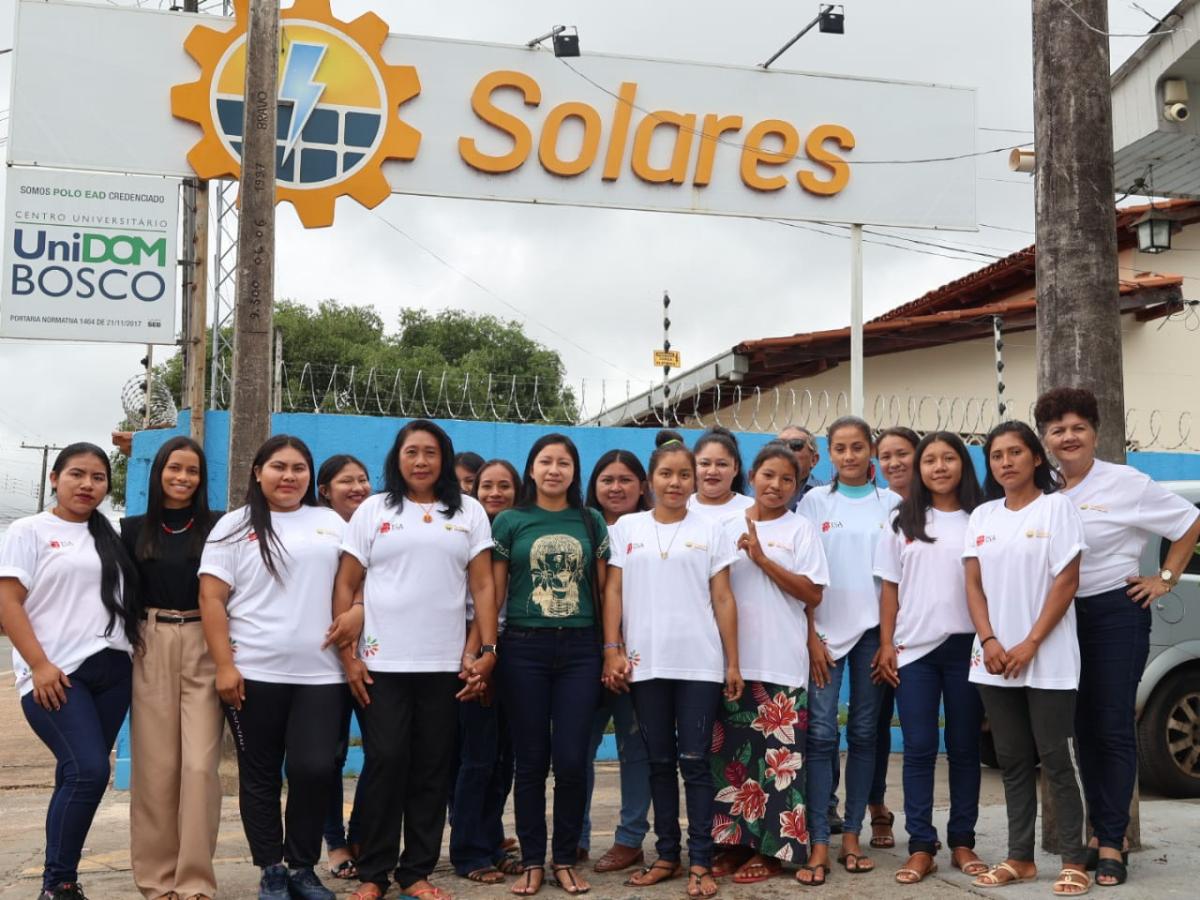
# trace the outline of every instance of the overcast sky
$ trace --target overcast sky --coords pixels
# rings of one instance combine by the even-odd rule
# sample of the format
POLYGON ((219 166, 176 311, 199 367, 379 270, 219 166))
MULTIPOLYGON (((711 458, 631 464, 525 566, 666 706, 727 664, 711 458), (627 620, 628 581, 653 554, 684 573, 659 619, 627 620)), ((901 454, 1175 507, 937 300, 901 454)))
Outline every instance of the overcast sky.
MULTIPOLYGON (((606 378, 610 391, 632 379, 637 391, 653 378, 649 353, 661 343, 661 293, 671 291, 672 343, 690 367, 746 339, 842 326, 848 322, 848 240, 754 220, 434 199, 394 195, 372 214, 348 199, 339 202, 335 227, 305 232, 288 206, 280 206, 277 296, 314 304, 326 298, 375 305, 390 325, 404 305, 436 310, 454 307, 520 319, 530 336, 560 351, 574 382, 586 380, 590 396, 606 378), (391 220, 447 262, 450 268, 390 229, 378 216, 391 220)), ((1030 0, 849 0, 843 37, 810 32, 775 67, 969 86, 977 89, 978 150, 1032 140, 1030 0)), ((750 6, 705 0, 609 0, 605 3, 564 0, 417 2, 410 0, 333 0, 334 13, 347 20, 373 8, 397 32, 519 44, 560 23, 577 25, 584 55, 590 51, 747 65, 761 62, 814 14, 818 3, 765 0, 750 6)), ((108 446, 108 433, 121 417, 120 387, 139 370, 142 346, 0 340, 0 512, 31 505, 30 497, 3 493, 4 476, 36 481, 40 455, 19 448, 21 441, 63 443, 84 438, 108 446)), ((978 233, 907 234, 1001 254, 1032 243, 1033 191, 1031 178, 1008 172, 1005 153, 980 157, 977 169, 978 233)), ((985 264, 868 244, 865 256, 865 302, 868 318, 985 264)), ((1143 33, 1154 23, 1128 0, 1109 0, 1110 31, 1143 33)), ((0 49, 11 46, 15 0, 0 0, 0 49)), ((1137 47, 1138 39, 1112 38, 1114 67, 1137 47)), ((0 56, 0 89, 6 98, 12 54, 0 56)), ((1142 0, 1141 7, 1165 15, 1173 0, 1142 0)), ((8 132, 7 110, 0 114, 0 135, 8 132)))

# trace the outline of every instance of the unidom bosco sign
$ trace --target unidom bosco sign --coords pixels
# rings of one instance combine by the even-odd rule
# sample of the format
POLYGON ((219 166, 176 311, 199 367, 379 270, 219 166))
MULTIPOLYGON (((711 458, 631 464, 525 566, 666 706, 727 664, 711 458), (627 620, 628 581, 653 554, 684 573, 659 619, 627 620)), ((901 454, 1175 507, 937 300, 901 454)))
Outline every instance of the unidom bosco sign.
MULTIPOLYGON (((370 12, 348 22, 334 18, 327 0, 298 0, 282 12, 277 147, 278 193, 309 227, 331 224, 338 197, 349 196, 371 208, 391 193, 601 207, 970 230, 975 226, 974 91, 961 88, 615 56, 589 52, 579 58, 559 61, 546 50, 391 34, 384 20, 370 12)), ((20 0, 9 159, 13 163, 210 178, 236 178, 240 164, 247 4, 236 2, 236 20, 20 0), (131 58, 147 69, 144 79, 127 77, 131 58)))

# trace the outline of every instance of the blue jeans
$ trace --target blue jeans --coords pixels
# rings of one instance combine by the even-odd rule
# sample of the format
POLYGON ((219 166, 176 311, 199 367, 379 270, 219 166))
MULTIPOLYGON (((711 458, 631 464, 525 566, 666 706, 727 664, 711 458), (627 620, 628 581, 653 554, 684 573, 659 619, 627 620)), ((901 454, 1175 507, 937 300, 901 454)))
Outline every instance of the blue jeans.
POLYGON ((515 773, 513 797, 516 828, 524 865, 544 865, 547 842, 546 809, 546 780, 551 767, 554 773, 552 862, 556 865, 575 865, 586 802, 586 779, 591 722, 600 697, 602 664, 600 642, 594 628, 521 628, 509 625, 502 636, 499 657, 499 681, 513 739, 515 773))
POLYGON ((335 783, 329 799, 329 804, 324 825, 324 840, 329 851, 344 849, 351 845, 359 845, 358 813, 360 797, 364 796, 363 779, 360 772, 355 792, 355 798, 350 817, 348 831, 344 823, 344 770, 349 748, 351 717, 354 705, 347 690, 344 714, 339 724, 340 735, 335 763, 335 783))
MULTIPOLYGON (((593 760, 602 741, 608 722, 613 721, 619 761, 621 801, 620 820, 615 833, 615 843, 622 846, 640 848, 649 830, 648 815, 651 803, 650 784, 650 770, 647 750, 638 725, 631 694, 606 692, 602 703, 593 720, 591 743, 593 760)), ((590 810, 595 778, 594 766, 589 766, 587 785, 588 798, 580 844, 583 849, 590 849, 591 824, 590 810)))
POLYGON ((1137 688, 1148 657, 1152 613, 1131 600, 1123 587, 1098 595, 1076 598, 1077 632, 1081 657, 1081 672, 1075 715, 1076 752, 1089 820, 1101 847, 1123 848, 1137 767, 1135 711, 1137 688))
POLYGON ((840 689, 847 672, 850 680, 849 713, 845 729, 848 749, 846 762, 845 785, 844 832, 858 835, 861 830, 874 770, 877 734, 877 722, 881 689, 871 682, 871 662, 879 647, 879 628, 874 628, 864 633, 852 649, 830 669, 830 682, 823 687, 809 685, 809 713, 807 787, 808 824, 811 844, 828 844, 830 839, 828 812, 832 781, 831 769, 838 752, 837 734, 840 689))
POLYGON ((86 659, 75 671, 67 673, 72 686, 64 689, 67 700, 57 711, 47 710, 37 704, 31 692, 21 698, 22 709, 31 728, 56 757, 55 783, 46 816, 46 847, 42 884, 45 891, 78 879, 78 867, 85 840, 108 783, 110 774, 109 756, 130 706, 132 685, 132 662, 127 652, 104 650, 86 659))
POLYGON ((949 846, 974 848, 981 778, 979 744, 983 707, 976 687, 968 681, 974 634, 952 635, 934 650, 900 669, 900 684, 895 690, 904 742, 903 779, 905 822, 910 839, 909 852, 935 853, 939 834, 933 824, 934 773, 939 746, 938 728, 939 706, 944 708, 946 746, 949 772, 950 810, 947 829, 949 846))
POLYGON ((713 844, 712 831, 715 788, 709 761, 713 727, 717 716, 722 686, 714 682, 652 679, 632 684, 632 693, 639 726, 649 754, 650 786, 653 803, 657 854, 662 861, 679 862, 681 857, 681 831, 679 823, 679 786, 675 770, 682 776, 687 810, 689 863, 693 866, 711 866, 713 844))
POLYGON ((867 802, 871 806, 885 806, 886 780, 892 742, 891 729, 895 704, 895 692, 891 685, 884 683, 881 688, 876 738, 876 755, 871 788, 867 802))
POLYGON ((506 715, 497 697, 487 705, 477 701, 459 704, 460 762, 454 787, 454 816, 451 826, 449 849, 450 861, 457 874, 464 876, 473 871, 488 868, 504 859, 505 853, 501 847, 504 837, 502 818, 506 801, 513 782, 513 753, 506 715))

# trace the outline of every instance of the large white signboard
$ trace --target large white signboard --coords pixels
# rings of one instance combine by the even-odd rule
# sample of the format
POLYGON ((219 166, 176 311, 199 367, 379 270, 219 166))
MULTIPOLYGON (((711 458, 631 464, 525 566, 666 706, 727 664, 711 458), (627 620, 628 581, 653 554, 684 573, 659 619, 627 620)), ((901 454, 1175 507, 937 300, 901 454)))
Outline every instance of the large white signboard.
POLYGON ((15 337, 131 343, 173 344, 175 340, 175 290, 179 183, 172 179, 96 174, 10 167, 7 178, 0 314, 0 335, 15 337))
MULTIPOLYGON (((391 192, 455 197, 900 226, 963 229, 975 228, 975 94, 971 89, 613 56, 591 52, 584 37, 584 56, 563 61, 540 49, 394 35, 328 20, 298 24, 283 11, 288 50, 281 62, 280 187, 308 224, 329 224, 335 197, 349 194, 372 206, 391 192)), ((218 178, 223 159, 234 167, 240 150, 242 54, 234 20, 49 0, 21 0, 18 19, 9 160, 21 164, 187 176, 196 164, 214 167, 202 176, 218 178), (172 87, 196 85, 187 98, 172 105, 172 87)))

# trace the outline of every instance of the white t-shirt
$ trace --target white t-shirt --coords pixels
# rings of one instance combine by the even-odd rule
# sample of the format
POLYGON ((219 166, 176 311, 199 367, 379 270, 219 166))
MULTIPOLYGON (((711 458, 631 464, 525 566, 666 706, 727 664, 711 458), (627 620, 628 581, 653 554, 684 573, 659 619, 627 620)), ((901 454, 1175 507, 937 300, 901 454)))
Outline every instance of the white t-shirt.
POLYGON ((724 653, 711 602, 710 579, 733 563, 737 553, 718 522, 689 512, 678 524, 658 524, 649 510, 624 516, 610 529, 611 566, 622 570, 622 623, 627 655, 633 666, 633 682, 660 678, 724 683, 725 674, 724 653))
POLYGON ((1062 492, 1078 509, 1083 522, 1088 548, 1081 561, 1079 596, 1091 596, 1118 588, 1127 588, 1126 578, 1138 575, 1141 555, 1149 538, 1154 534, 1174 542, 1187 533, 1200 513, 1195 506, 1132 467, 1096 460, 1092 468, 1078 485, 1062 492))
MULTIPOLYGON (((1060 493, 1042 495, 1020 510, 1008 510, 1001 499, 984 503, 971 514, 965 536, 963 557, 978 557, 990 621, 997 639, 1007 650, 1024 640, 1044 607, 1046 597, 1055 578, 1077 555, 1087 550, 1082 522, 1070 499, 1060 493)), ((1040 645, 1031 662, 1015 680, 986 672, 979 637, 974 641, 969 681, 1001 687, 1028 687, 1046 689, 1078 689, 1080 667, 1074 604, 1040 645)))
POLYGON ((700 502, 698 494, 692 494, 688 499, 688 508, 689 512, 695 512, 722 524, 734 518, 741 520, 744 516, 744 511, 755 504, 754 498, 734 492, 723 504, 708 504, 700 502))
POLYGON ((841 659, 851 650, 866 631, 879 625, 879 582, 872 573, 875 548, 901 497, 888 489, 877 489, 860 498, 852 498, 841 492, 823 487, 811 491, 803 498, 797 511, 814 525, 820 537, 829 568, 830 582, 813 617, 818 634, 835 660, 841 659))
MULTIPOLYGON (((786 593, 744 552, 739 551, 729 573, 736 603, 740 670, 744 678, 794 688, 807 686, 809 663, 807 651, 807 620, 804 602, 786 593)), ((755 523, 759 540, 768 558, 790 572, 808 577, 815 585, 827 585, 830 579, 824 553, 815 530, 808 520, 792 512, 773 520, 755 523)), ((747 529, 744 520, 729 520, 724 526, 726 540, 736 549, 738 539, 747 529)))
MULTIPOLYGON (((110 635, 104 636, 110 620, 101 595, 101 562, 86 523, 67 522, 49 511, 13 521, 0 543, 0 578, 15 577, 27 591, 24 610, 48 660, 69 676, 88 658, 105 649, 132 652, 120 620, 115 621, 110 635)), ((14 647, 12 651, 12 663, 19 695, 23 696, 32 691, 32 671, 14 647)))
POLYGON ((399 510, 389 503, 387 494, 377 494, 365 500, 351 518, 341 549, 358 559, 366 569, 364 588, 364 627, 358 651, 370 670, 385 672, 458 672, 461 666, 469 594, 467 568, 473 558, 492 547, 490 524, 480 503, 464 495, 461 508, 448 520, 440 503, 431 511, 433 522, 424 522, 424 508, 408 499, 399 510))
POLYGON ((934 542, 910 540, 889 525, 881 536, 875 553, 874 576, 898 585, 899 605, 894 637, 899 668, 918 659, 940 646, 950 635, 975 633, 968 609, 962 552, 969 516, 965 511, 945 512, 930 508, 926 515, 926 533, 934 542))
POLYGON ((335 648, 320 649, 332 620, 332 591, 346 524, 332 509, 305 505, 292 512, 271 512, 272 527, 283 548, 282 552, 271 542, 279 580, 274 579, 261 560, 257 534, 245 530, 248 514, 246 506, 223 515, 211 532, 202 555, 199 573, 216 577, 231 587, 227 608, 234 661, 243 678, 256 681, 291 684, 331 684, 345 680, 335 648))

